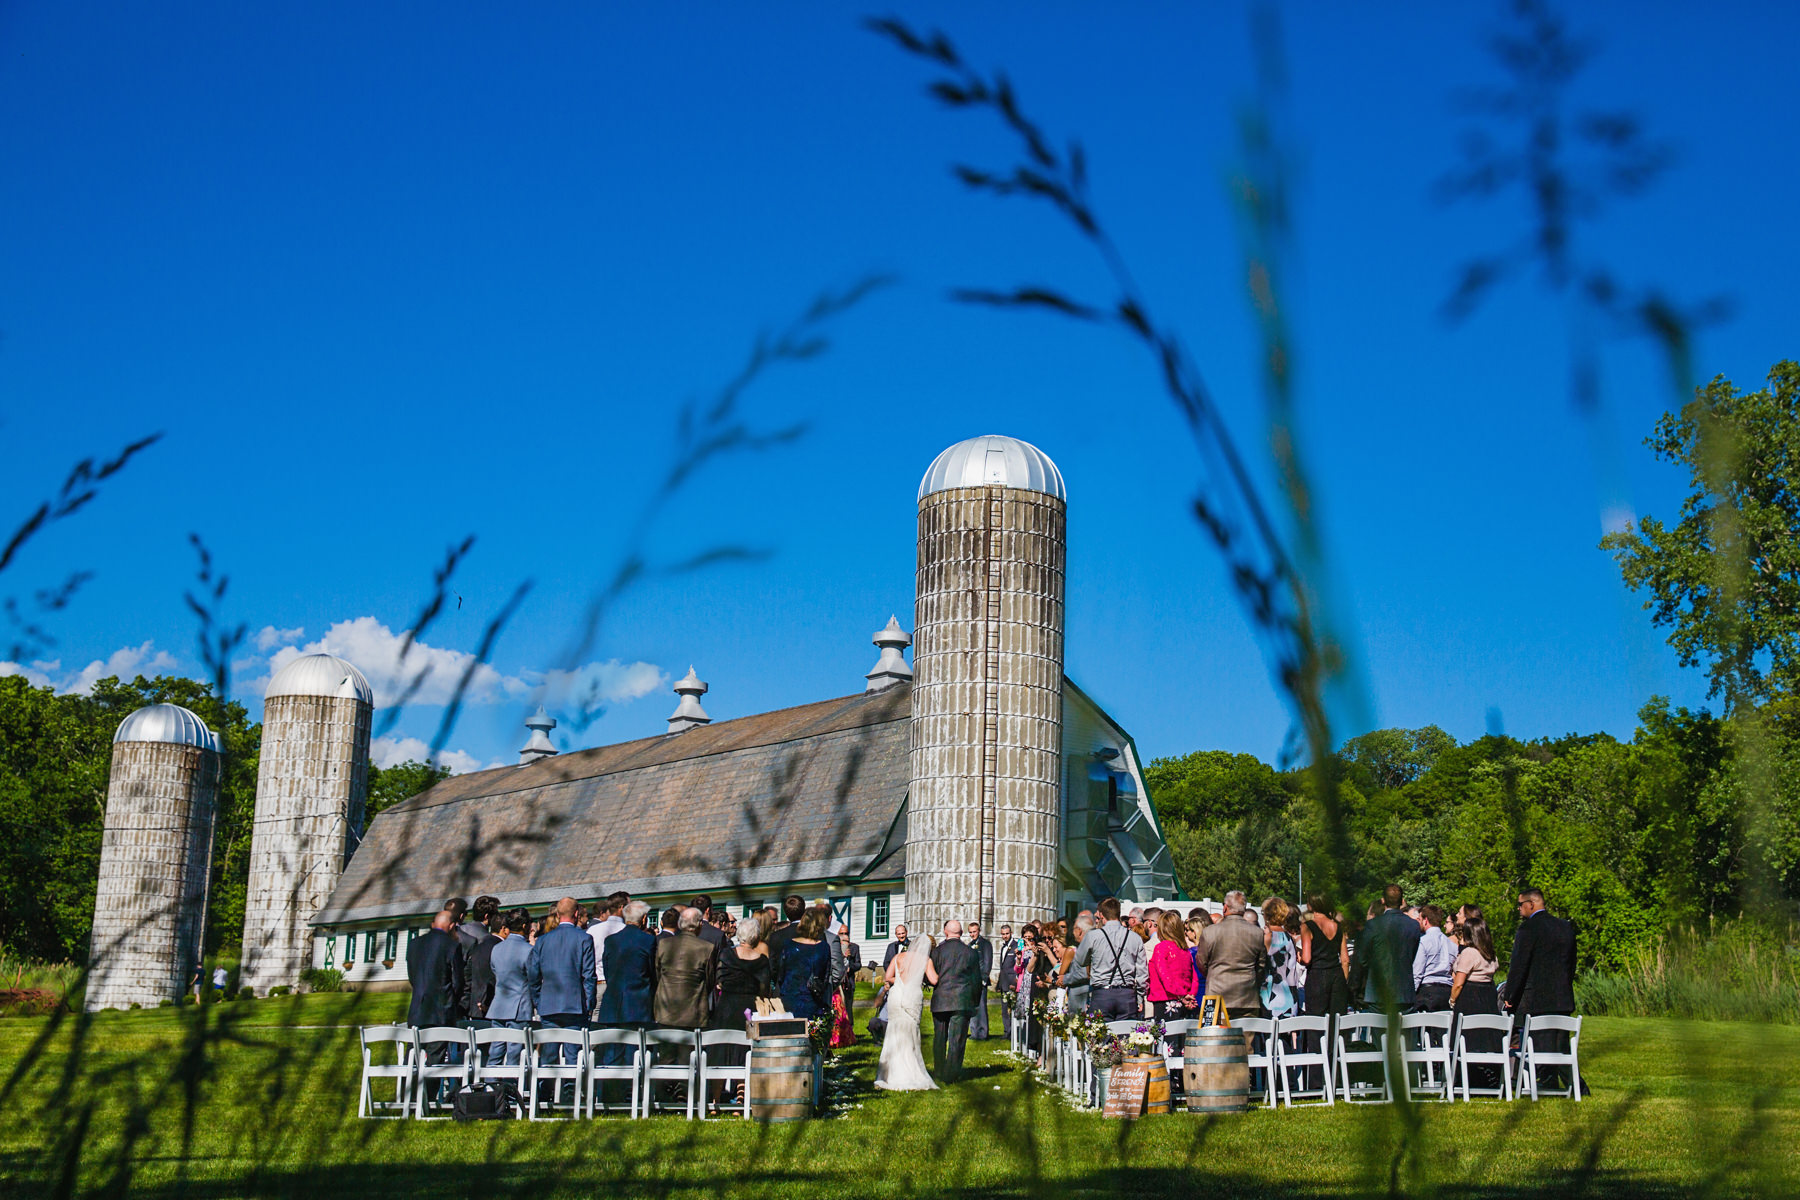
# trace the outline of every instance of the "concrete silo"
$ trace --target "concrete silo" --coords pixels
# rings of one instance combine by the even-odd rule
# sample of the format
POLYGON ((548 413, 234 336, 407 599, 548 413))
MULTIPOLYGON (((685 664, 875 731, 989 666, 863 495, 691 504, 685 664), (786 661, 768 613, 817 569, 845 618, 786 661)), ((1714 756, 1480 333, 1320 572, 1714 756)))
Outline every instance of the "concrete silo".
POLYGON ((1058 859, 1061 780, 1066 495, 1060 471, 1041 450, 1016 438, 988 435, 956 444, 939 455, 925 475, 919 491, 911 768, 906 847, 906 911, 911 928, 935 935, 948 917, 978 918, 990 929, 1049 916, 1059 909, 1058 859))
POLYGON ((349 662, 326 653, 296 658, 273 677, 266 693, 245 912, 241 979, 261 995, 274 985, 293 985, 312 961, 312 933, 308 922, 331 894, 360 833, 367 788, 372 691, 365 677, 349 662))
POLYGON ((137 1004, 151 1008, 182 993, 199 962, 220 774, 219 742, 215 734, 193 712, 174 704, 158 704, 139 709, 124 719, 114 735, 84 1007, 89 1011, 137 1004))

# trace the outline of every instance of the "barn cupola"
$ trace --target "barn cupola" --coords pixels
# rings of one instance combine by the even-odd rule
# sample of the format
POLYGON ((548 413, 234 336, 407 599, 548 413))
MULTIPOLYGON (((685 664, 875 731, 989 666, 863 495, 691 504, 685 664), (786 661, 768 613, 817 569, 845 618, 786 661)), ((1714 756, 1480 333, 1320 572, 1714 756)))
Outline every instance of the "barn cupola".
POLYGON ((677 734, 692 728, 709 724, 711 719, 699 703, 699 697, 707 693, 708 685, 698 679, 695 669, 692 665, 686 676, 674 685, 673 689, 681 698, 677 708, 668 721, 668 733, 677 734))
POLYGON ((880 656, 874 667, 865 677, 867 681, 866 692, 879 692, 901 683, 911 683, 914 674, 904 658, 904 650, 911 644, 912 638, 898 626, 897 616, 891 616, 887 627, 873 635, 873 642, 880 650, 880 656))
POLYGON ((557 754, 557 750, 548 737, 549 732, 557 726, 556 720, 548 715, 544 707, 540 705, 535 713, 525 721, 526 728, 533 730, 527 744, 520 751, 519 765, 526 765, 557 754))

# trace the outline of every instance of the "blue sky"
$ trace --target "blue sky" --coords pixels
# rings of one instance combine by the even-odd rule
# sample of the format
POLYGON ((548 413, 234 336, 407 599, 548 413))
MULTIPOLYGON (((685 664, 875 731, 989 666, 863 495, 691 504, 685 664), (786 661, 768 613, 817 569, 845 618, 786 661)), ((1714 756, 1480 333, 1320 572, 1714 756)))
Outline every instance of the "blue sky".
MULTIPOLYGON (((837 5, 565 5, 537 11, 402 3, 378 5, 13 5, 0 12, 0 214, 0 510, 11 524, 57 488, 71 463, 158 429, 167 434, 84 512, 35 540, 0 581, 0 594, 26 596, 82 568, 97 575, 49 625, 58 643, 12 668, 67 688, 119 666, 197 671, 187 535, 200 532, 232 580, 226 615, 264 633, 239 655, 240 695, 296 648, 322 643, 377 660, 414 616, 447 545, 476 533, 451 610, 424 640, 448 672, 523 579, 534 584, 449 744, 459 765, 511 760, 544 672, 573 669, 615 698, 601 721, 558 738, 573 747, 660 732, 673 679, 695 664, 719 719, 860 690, 888 614, 911 626, 914 490, 938 449, 978 432, 1024 436, 1057 459, 1070 488, 1069 671, 1157 756, 1213 746, 1274 756, 1289 722, 1216 556, 1188 515, 1198 461, 1142 352, 1113 332, 950 304, 948 287, 1043 282, 1092 293, 1102 281, 1085 248, 1043 210, 963 193, 945 170, 952 160, 1001 165, 1009 147, 983 119, 939 110, 919 92, 927 73, 857 27, 857 10, 837 5), (611 607, 598 644, 571 658, 572 629, 612 570, 672 453, 676 407, 732 376, 758 330, 781 326, 817 293, 875 270, 901 280, 835 324, 828 356, 768 375, 743 400, 757 426, 809 425, 795 444, 713 463, 649 527, 655 563, 730 544, 768 555, 638 586, 611 607)), ((1525 231, 1517 200, 1445 209, 1429 193, 1459 145, 1454 91, 1498 78, 1479 45, 1493 8, 1409 3, 1340 11, 1288 5, 1292 130, 1301 165, 1291 300, 1303 418, 1346 619, 1365 668, 1368 722, 1482 733, 1491 708, 1516 735, 1630 729, 1651 693, 1702 704, 1704 680, 1679 668, 1596 544, 1606 504, 1668 515, 1684 482, 1639 445, 1673 395, 1654 355, 1629 339, 1604 344, 1605 415, 1591 424, 1570 408, 1567 312, 1542 291, 1516 284, 1459 327, 1437 316, 1457 263, 1525 231)), ((1251 62, 1240 5, 903 6, 908 21, 947 28, 975 64, 1004 68, 1047 128, 1086 144, 1096 201, 1162 318, 1180 328, 1265 482, 1267 453, 1238 227, 1226 192, 1251 62)), ((1787 6, 1582 4, 1575 25, 1598 45, 1575 99, 1638 114, 1679 156, 1653 191, 1610 207, 1584 243, 1626 276, 1692 299, 1728 295, 1734 316, 1698 339, 1695 373, 1753 385, 1795 345, 1791 48, 1800 14, 1787 6)), ((432 735, 439 711, 427 703, 402 714, 384 756, 432 735)))

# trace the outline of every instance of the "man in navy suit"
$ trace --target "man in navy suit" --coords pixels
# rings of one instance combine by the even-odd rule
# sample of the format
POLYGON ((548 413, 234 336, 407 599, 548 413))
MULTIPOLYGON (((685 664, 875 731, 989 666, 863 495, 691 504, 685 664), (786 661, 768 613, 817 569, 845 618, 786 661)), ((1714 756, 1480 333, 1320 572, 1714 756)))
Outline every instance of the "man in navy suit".
MULTIPOLYGON (((595 1002, 596 979, 593 942, 578 926, 579 905, 572 897, 559 899, 554 911, 558 924, 533 945, 527 964, 527 985, 541 1022, 548 1027, 583 1028, 595 1002)), ((563 1046, 565 1064, 579 1062, 579 1046, 563 1046)))
POLYGON ((653 1022, 654 974, 656 938, 645 929, 650 906, 640 900, 626 904, 622 916, 625 926, 608 936, 604 946, 604 969, 608 984, 599 1012, 599 1023, 606 1025, 647 1025, 653 1022))

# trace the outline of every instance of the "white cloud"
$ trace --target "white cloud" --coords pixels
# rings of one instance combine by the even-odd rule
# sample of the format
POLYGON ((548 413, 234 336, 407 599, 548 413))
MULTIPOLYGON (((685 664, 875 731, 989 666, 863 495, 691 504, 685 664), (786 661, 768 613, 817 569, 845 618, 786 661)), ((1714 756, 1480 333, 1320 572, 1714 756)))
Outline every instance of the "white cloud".
POLYGON ((587 710, 604 705, 637 699, 667 685, 669 676, 653 664, 640 661, 627 663, 612 659, 587 664, 572 671, 559 669, 546 672, 522 671, 520 677, 543 690, 543 703, 552 708, 571 705, 587 710))
MULTIPOLYGON (((420 738, 384 736, 373 740, 370 747, 370 762, 383 769, 409 761, 425 762, 430 760, 430 746, 420 738)), ((456 775, 486 769, 477 757, 460 750, 447 750, 439 753, 436 760, 456 775)), ((498 761, 485 765, 491 767, 505 765, 498 761)))
POLYGON ((49 672, 60 670, 60 660, 32 662, 28 667, 12 661, 0 661, 0 677, 21 675, 34 687, 50 686, 52 682, 49 672))
MULTIPOLYGON (((403 633, 396 633, 371 615, 334 623, 323 637, 300 648, 284 647, 270 658, 271 675, 303 654, 326 652, 345 658, 361 670, 373 687, 376 707, 394 706, 417 680, 418 686, 408 703, 437 707, 449 703, 475 657, 467 652, 432 646, 422 640, 413 642, 402 661, 403 633)), ((504 698, 521 696, 530 689, 522 680, 506 677, 487 663, 476 664, 462 699, 467 703, 492 703, 504 698)))
POLYGON ((88 694, 97 680, 112 675, 128 681, 139 675, 153 677, 177 667, 179 661, 168 652, 156 650, 152 641, 147 641, 138 646, 120 648, 104 659, 96 659, 77 671, 65 674, 60 660, 38 661, 26 666, 11 662, 0 662, 0 675, 22 675, 35 686, 51 686, 60 694, 88 694))
POLYGON ((299 641, 305 634, 304 626, 290 629, 279 629, 272 625, 267 625, 256 634, 254 640, 258 649, 266 653, 280 646, 290 645, 299 641))
POLYGON ((423 640, 415 640, 402 660, 403 633, 396 633, 372 615, 333 623, 324 636, 301 647, 284 645, 268 658, 268 673, 241 684, 244 691, 261 695, 272 675, 302 654, 333 653, 356 665, 370 681, 378 708, 393 707, 416 681, 418 686, 406 703, 421 706, 443 706, 454 697, 465 673, 473 669, 461 699, 468 704, 490 704, 522 700, 537 691, 547 706, 597 707, 636 699, 666 685, 669 677, 654 664, 639 661, 627 663, 614 659, 589 663, 573 670, 523 671, 509 676, 463 651, 434 646, 423 640))

